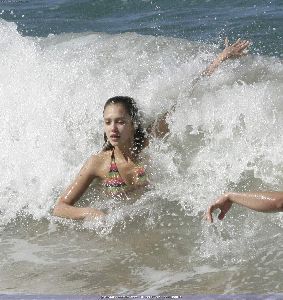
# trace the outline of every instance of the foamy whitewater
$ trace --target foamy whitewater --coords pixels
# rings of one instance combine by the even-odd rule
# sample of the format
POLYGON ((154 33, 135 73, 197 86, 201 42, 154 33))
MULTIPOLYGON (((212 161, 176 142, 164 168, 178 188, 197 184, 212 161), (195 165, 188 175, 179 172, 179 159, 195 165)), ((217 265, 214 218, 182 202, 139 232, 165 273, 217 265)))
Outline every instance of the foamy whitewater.
POLYGON ((145 36, 134 33, 112 34, 96 33, 61 34, 44 37, 24 37, 17 32, 16 25, 2 20, 0 24, 0 150, 0 168, 1 172, 0 191, 0 291, 4 293, 85 294, 158 294, 255 293, 282 292, 283 240, 282 236, 283 214, 262 214, 235 206, 222 222, 217 221, 210 226, 202 217, 204 211, 215 198, 225 191, 283 190, 283 67, 281 58, 253 55, 225 62, 210 78, 203 78, 194 87, 192 82, 220 51, 216 45, 198 43, 178 38, 145 36), (147 125, 177 102, 176 110, 168 117, 171 133, 164 140, 153 140, 145 154, 150 157, 148 170, 151 183, 150 188, 127 203, 103 198, 94 182, 79 204, 107 209, 110 213, 103 221, 85 222, 62 220, 51 215, 55 202, 89 156, 100 151, 103 143, 102 109, 106 99, 116 95, 127 95, 136 98, 147 125))

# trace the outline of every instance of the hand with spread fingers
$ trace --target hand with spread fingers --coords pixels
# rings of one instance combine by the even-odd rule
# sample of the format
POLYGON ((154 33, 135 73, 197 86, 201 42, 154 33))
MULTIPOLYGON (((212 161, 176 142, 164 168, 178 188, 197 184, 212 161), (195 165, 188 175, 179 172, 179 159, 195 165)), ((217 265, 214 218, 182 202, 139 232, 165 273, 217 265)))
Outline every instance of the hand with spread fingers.
POLYGON ((222 60, 225 60, 229 58, 238 58, 247 54, 247 49, 250 45, 251 44, 250 42, 246 40, 242 40, 239 38, 236 42, 231 45, 229 45, 229 42, 227 36, 225 39, 225 49, 222 51, 221 56, 222 60))
POLYGON ((222 62, 230 58, 238 58, 243 56, 247 54, 247 48, 251 45, 250 41, 238 39, 236 42, 229 46, 229 42, 227 36, 225 39, 225 47, 224 49, 214 60, 202 73, 202 76, 210 76, 219 66, 222 62))

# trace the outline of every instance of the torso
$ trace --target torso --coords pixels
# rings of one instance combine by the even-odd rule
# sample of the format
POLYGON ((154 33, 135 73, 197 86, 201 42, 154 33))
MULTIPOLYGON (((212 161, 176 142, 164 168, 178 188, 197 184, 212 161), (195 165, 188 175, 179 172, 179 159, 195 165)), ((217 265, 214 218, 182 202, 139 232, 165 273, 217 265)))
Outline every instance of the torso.
POLYGON ((118 155, 115 151, 109 150, 110 151, 101 152, 99 155, 100 166, 96 173, 101 180, 102 185, 106 193, 117 195, 123 193, 142 187, 147 186, 148 182, 146 175, 144 166, 138 162, 130 159, 126 160, 125 158, 118 155))

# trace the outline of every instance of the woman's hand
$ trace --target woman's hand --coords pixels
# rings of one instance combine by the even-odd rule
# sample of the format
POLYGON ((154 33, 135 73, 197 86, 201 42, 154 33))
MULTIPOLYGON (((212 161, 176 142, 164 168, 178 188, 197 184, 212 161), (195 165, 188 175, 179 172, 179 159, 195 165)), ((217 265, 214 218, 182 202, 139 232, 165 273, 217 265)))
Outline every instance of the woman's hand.
POLYGON ((100 210, 93 208, 86 208, 84 220, 89 221, 99 218, 106 216, 106 214, 100 210))
POLYGON ((256 192, 238 193, 234 193, 230 192, 223 195, 216 200, 208 209, 205 216, 208 221, 213 222, 212 212, 217 209, 220 209, 221 211, 218 217, 221 221, 225 217, 226 213, 231 209, 232 203, 234 203, 259 212, 283 212, 283 192, 256 192))
POLYGON ((226 36, 225 41, 225 48, 214 60, 201 74, 203 76, 210 76, 218 67, 222 62, 230 58, 238 58, 247 54, 247 47, 249 47, 250 43, 249 41, 245 40, 238 39, 236 42, 231 45, 229 45, 228 39, 226 36))
POLYGON ((232 201, 229 200, 229 196, 227 194, 223 194, 225 195, 220 196, 208 209, 206 213, 206 218, 208 221, 212 223, 213 222, 213 218, 212 214, 216 209, 220 209, 220 214, 218 215, 218 219, 221 220, 225 217, 226 214, 230 209, 232 205, 232 201))
POLYGON ((224 42, 225 44, 225 48, 220 55, 221 60, 223 61, 229 58, 238 58, 247 54, 247 48, 250 46, 250 42, 246 40, 242 40, 239 38, 236 42, 231 45, 229 45, 229 42, 227 37, 226 37, 224 42))

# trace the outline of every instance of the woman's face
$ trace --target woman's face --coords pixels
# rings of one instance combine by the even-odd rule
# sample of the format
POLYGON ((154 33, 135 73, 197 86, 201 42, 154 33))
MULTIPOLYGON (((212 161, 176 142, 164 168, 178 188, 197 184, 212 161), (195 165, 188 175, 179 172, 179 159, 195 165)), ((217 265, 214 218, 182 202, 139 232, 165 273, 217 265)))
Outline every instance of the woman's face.
POLYGON ((132 120, 130 116, 122 104, 110 104, 105 108, 104 113, 104 129, 108 140, 112 146, 124 146, 128 144, 129 148, 131 146, 134 138, 134 128, 132 120))

